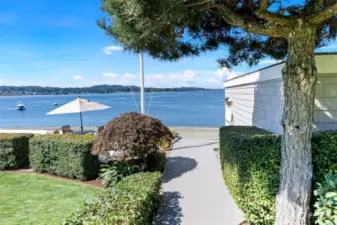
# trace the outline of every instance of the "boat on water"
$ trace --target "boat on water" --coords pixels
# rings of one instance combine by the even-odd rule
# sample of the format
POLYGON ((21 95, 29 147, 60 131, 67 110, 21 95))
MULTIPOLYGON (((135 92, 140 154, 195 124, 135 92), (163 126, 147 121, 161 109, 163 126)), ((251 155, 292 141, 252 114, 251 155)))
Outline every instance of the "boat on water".
POLYGON ((19 103, 16 104, 17 110, 21 110, 19 111, 25 110, 24 104, 19 102, 19 103))
POLYGON ((53 103, 53 106, 58 106, 58 103, 53 103))

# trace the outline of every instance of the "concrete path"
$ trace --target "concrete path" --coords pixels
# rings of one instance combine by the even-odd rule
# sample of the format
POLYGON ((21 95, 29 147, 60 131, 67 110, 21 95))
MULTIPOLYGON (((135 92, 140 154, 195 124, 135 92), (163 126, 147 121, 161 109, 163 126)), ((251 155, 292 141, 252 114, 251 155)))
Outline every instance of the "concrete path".
POLYGON ((238 209, 226 188, 223 181, 219 160, 214 149, 218 147, 218 129, 194 129, 184 128, 182 129, 176 129, 179 133, 182 139, 176 143, 169 155, 167 163, 167 169, 163 179, 163 200, 154 224, 160 225, 237 225, 244 221, 243 213, 238 209))

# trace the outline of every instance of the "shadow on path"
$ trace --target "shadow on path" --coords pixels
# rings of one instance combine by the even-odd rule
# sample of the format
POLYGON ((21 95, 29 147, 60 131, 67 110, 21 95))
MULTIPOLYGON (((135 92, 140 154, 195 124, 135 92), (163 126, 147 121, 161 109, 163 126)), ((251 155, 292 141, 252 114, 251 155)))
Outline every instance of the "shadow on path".
POLYGON ((182 149, 193 148, 199 147, 208 146, 215 144, 216 144, 220 143, 217 141, 215 142, 211 142, 198 145, 189 146, 185 146, 174 148, 173 147, 171 151, 182 149))
POLYGON ((182 209, 179 202, 181 198, 182 198, 180 193, 175 191, 173 192, 164 192, 162 196, 162 200, 160 209, 159 209, 157 214, 154 219, 154 225, 181 225, 182 209))
POLYGON ((195 159, 186 157, 176 156, 174 157, 168 157, 166 165, 166 171, 162 181, 162 183, 166 183, 172 180, 181 176, 185 173, 194 170, 197 166, 197 162, 195 159))

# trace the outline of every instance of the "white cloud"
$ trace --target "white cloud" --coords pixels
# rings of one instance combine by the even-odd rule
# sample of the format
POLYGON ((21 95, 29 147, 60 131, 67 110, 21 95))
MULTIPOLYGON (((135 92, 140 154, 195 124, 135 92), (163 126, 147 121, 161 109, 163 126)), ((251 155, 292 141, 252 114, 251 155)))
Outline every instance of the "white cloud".
POLYGON ((262 65, 263 64, 275 64, 281 61, 270 59, 265 59, 267 60, 263 60, 258 63, 262 65))
POLYGON ((195 71, 194 73, 192 70, 186 70, 183 74, 183 78, 188 80, 191 79, 195 79, 196 77, 195 71))
POLYGON ((154 74, 156 75, 152 75, 150 78, 150 79, 155 80, 163 80, 164 79, 164 75, 162 74, 154 74))
POLYGON ((111 52, 118 51, 123 51, 123 47, 119 46, 107 46, 103 48, 103 52, 108 55, 110 55, 113 53, 111 52))
POLYGON ((73 79, 78 80, 83 80, 83 77, 79 75, 77 75, 73 77, 73 79))
POLYGON ((242 73, 230 70, 227 68, 221 68, 223 69, 218 69, 218 70, 214 72, 214 76, 217 77, 218 81, 221 82, 225 81, 226 80, 231 79, 235 77, 240 75, 242 73))
POLYGON ((136 77, 136 75, 129 73, 125 73, 122 77, 122 79, 128 80, 133 79, 137 78, 136 77))
POLYGON ((207 80, 207 82, 212 83, 219 83, 219 80, 218 80, 214 78, 211 78, 207 80))
POLYGON ((104 80, 99 83, 107 84, 120 85, 139 85, 139 81, 134 79, 138 76, 130 73, 126 73, 122 75, 121 74, 113 73, 109 72, 111 73, 105 73, 103 74, 103 78, 104 80))
POLYGON ((189 70, 185 70, 183 73, 179 73, 173 74, 168 76, 168 79, 177 80, 187 82, 195 81, 197 78, 196 73, 193 71, 188 69, 189 70))
POLYGON ((103 76, 105 78, 115 78, 119 77, 119 74, 113 73, 104 73, 103 76))

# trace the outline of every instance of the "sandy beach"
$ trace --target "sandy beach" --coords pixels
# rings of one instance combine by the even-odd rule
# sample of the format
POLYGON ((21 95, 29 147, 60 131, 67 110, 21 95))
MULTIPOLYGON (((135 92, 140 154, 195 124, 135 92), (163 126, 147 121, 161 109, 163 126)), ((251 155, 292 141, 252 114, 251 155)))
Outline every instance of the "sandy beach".
MULTIPOLYGON (((218 135, 218 128, 195 127, 170 127, 171 130, 173 130, 186 137, 197 137, 210 138, 217 137, 218 135)), ((61 127, 25 127, 23 128, 0 128, 0 133, 23 133, 42 134, 51 134, 56 130, 61 131, 61 127)), ((84 127, 84 131, 88 132, 92 131, 96 132, 98 128, 99 127, 92 126, 94 127, 84 127)), ((72 129, 75 133, 80 132, 80 127, 72 127, 72 129)))

